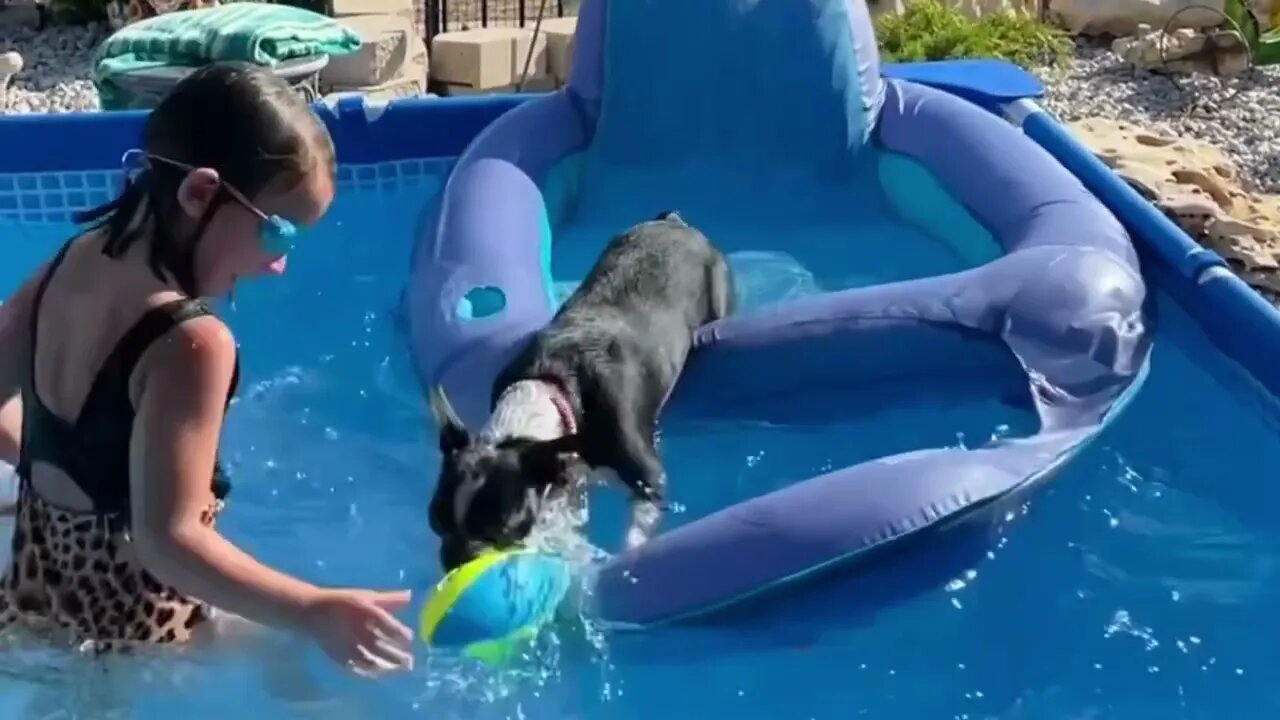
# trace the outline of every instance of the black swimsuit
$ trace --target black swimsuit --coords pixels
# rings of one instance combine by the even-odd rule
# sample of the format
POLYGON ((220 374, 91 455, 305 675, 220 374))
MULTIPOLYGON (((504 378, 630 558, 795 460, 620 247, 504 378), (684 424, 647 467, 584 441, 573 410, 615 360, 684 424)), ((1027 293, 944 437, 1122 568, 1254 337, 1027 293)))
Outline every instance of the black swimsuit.
MULTIPOLYGON (((12 543, 12 563, 0 588, 0 626, 19 618, 72 630, 79 638, 100 643, 118 641, 165 642, 184 641, 208 613, 204 606, 163 585, 133 559, 133 552, 121 552, 127 540, 130 503, 129 451, 135 411, 129 396, 129 380, 139 359, 151 345, 181 323, 212 313, 204 302, 186 297, 150 309, 121 339, 100 368, 76 421, 68 423, 44 406, 35 389, 37 321, 41 302, 50 280, 71 247, 70 241, 58 253, 36 290, 31 315, 31 367, 22 391, 23 427, 17 471, 21 482, 17 521, 12 543), (31 486, 31 467, 35 461, 57 466, 90 498, 94 511, 79 512, 57 507, 41 499, 31 486)), ((214 503, 202 519, 210 526, 230 487, 218 463, 213 478, 214 503)), ((238 385, 238 361, 227 402, 238 385)))

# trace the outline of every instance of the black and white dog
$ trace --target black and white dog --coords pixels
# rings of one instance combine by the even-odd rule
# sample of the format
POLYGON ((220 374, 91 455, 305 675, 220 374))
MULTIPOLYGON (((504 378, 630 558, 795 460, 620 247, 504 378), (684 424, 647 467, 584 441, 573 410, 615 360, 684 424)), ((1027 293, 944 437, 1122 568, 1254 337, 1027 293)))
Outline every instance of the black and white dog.
POLYGON ((551 321, 498 376, 493 387, 494 409, 484 428, 474 437, 462 424, 439 387, 431 390, 431 407, 439 427, 442 468, 430 509, 430 526, 442 538, 441 559, 446 571, 467 562, 484 549, 516 546, 529 536, 546 502, 559 494, 580 500, 590 469, 610 469, 632 492, 631 520, 625 543, 631 548, 649 539, 660 519, 666 478, 654 441, 658 416, 685 363, 697 327, 732 313, 734 297, 733 279, 723 254, 701 233, 670 211, 614 237, 587 277, 551 321))

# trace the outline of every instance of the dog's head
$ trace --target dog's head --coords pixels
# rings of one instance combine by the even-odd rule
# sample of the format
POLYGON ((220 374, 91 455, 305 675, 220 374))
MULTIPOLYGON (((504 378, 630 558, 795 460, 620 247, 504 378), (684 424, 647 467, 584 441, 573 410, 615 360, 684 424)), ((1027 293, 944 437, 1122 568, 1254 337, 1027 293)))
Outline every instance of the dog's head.
POLYGON ((439 443, 443 463, 429 512, 430 527, 441 539, 441 561, 446 571, 466 563, 486 549, 503 549, 520 544, 531 533, 544 501, 553 493, 569 488, 582 470, 578 456, 578 438, 573 435, 545 441, 522 438, 511 438, 495 441, 474 437, 464 426, 440 388, 432 388, 430 400, 432 412, 440 431, 439 443))

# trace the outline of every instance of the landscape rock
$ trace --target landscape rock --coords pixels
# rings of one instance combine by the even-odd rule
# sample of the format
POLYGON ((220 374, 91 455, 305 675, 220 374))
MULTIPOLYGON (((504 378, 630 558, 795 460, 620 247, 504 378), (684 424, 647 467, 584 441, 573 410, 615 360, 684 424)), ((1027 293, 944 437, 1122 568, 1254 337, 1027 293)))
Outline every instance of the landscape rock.
POLYGON ((1202 141, 1169 135, 1108 118, 1091 118, 1070 123, 1070 128, 1104 162, 1202 244, 1225 258, 1246 282, 1259 289, 1280 294, 1280 195, 1250 192, 1238 186, 1239 171, 1220 150, 1202 141))
POLYGON ((1166 33, 1160 29, 1153 30, 1146 24, 1138 26, 1137 36, 1117 38, 1112 45, 1112 51, 1139 70, 1159 70, 1177 73, 1207 73, 1227 77, 1243 74, 1250 68, 1250 49, 1242 36, 1233 30, 1201 30, 1189 28, 1179 28, 1166 33))
POLYGON ((1173 27, 1208 28, 1223 23, 1224 0, 1050 0, 1050 15, 1058 20, 1061 25, 1073 33, 1119 37, 1134 35, 1141 24, 1154 28, 1162 28, 1177 14, 1173 27))
POLYGON ((11 51, 0 54, 0 108, 6 107, 8 90, 14 76, 21 72, 23 65, 22 56, 16 52, 11 51))

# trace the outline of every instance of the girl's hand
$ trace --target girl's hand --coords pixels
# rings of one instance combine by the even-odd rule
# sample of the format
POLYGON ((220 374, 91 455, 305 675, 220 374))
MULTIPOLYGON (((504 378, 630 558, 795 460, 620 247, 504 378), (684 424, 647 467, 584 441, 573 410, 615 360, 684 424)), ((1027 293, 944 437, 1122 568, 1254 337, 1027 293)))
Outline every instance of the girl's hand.
POLYGON ((358 675, 370 677, 390 672, 408 670, 413 668, 413 632, 391 614, 408 606, 410 599, 409 591, 386 592, 344 589, 340 590, 323 590, 308 606, 304 629, 332 659, 358 675))

